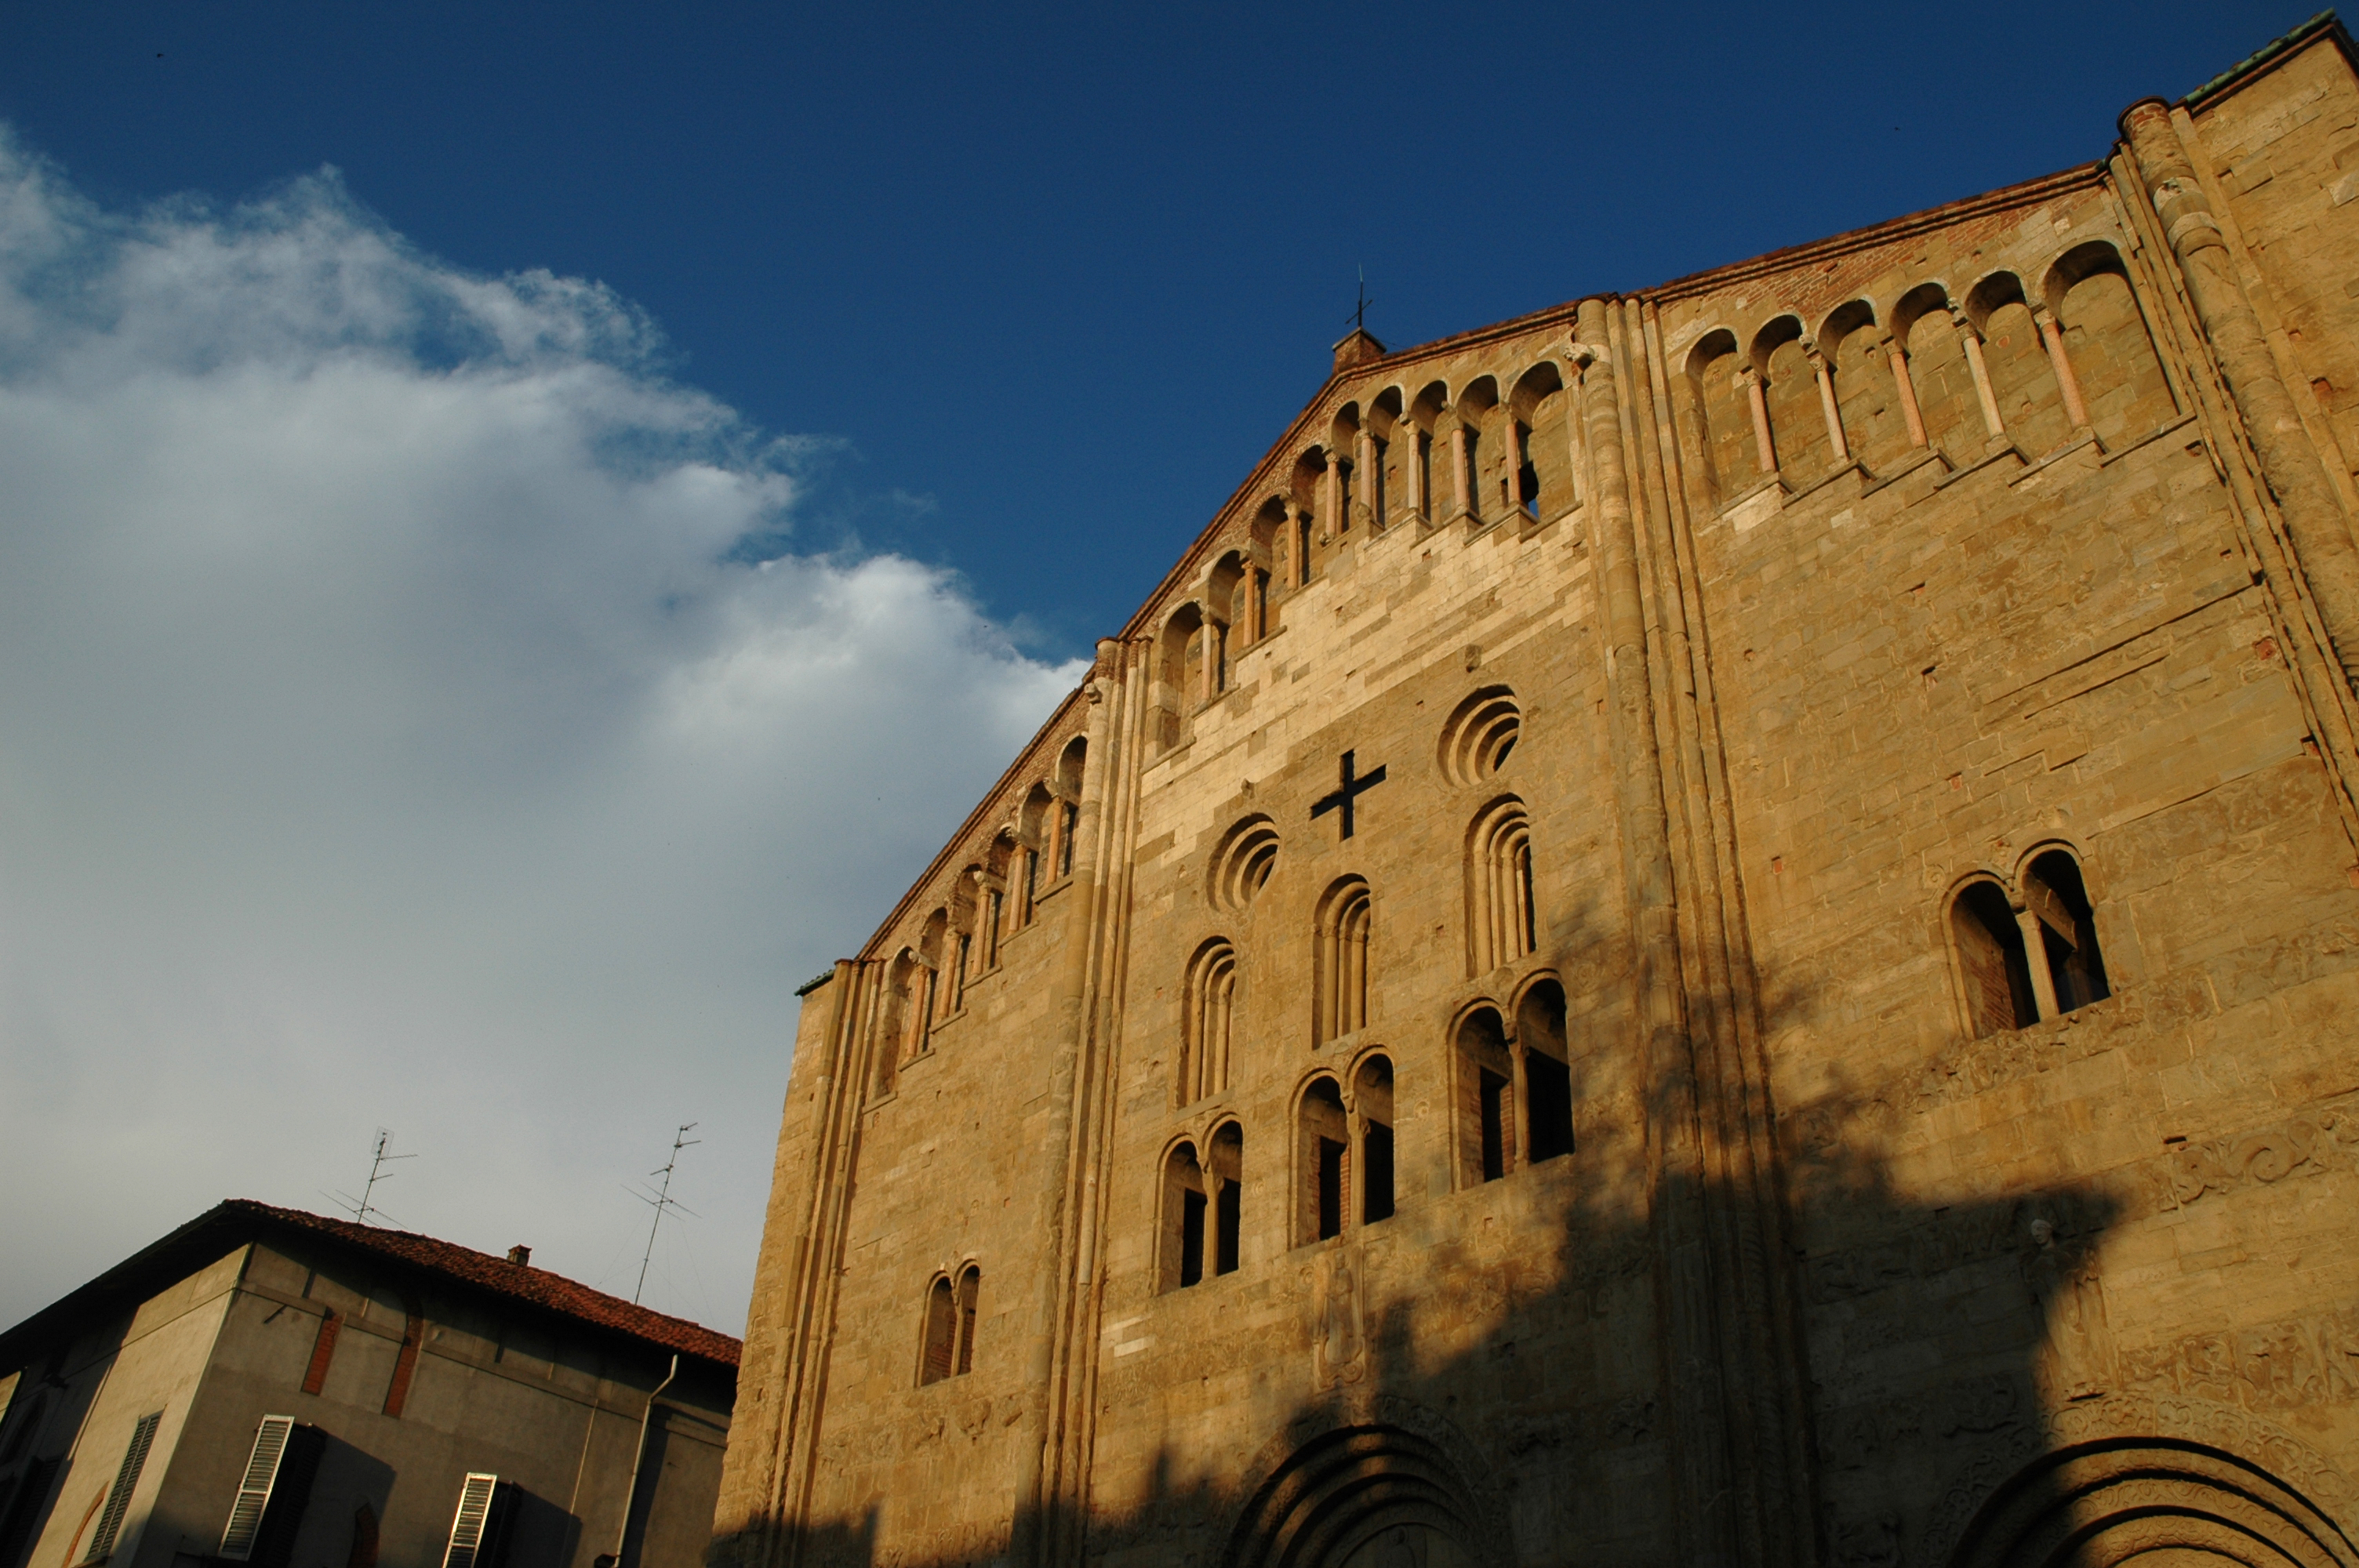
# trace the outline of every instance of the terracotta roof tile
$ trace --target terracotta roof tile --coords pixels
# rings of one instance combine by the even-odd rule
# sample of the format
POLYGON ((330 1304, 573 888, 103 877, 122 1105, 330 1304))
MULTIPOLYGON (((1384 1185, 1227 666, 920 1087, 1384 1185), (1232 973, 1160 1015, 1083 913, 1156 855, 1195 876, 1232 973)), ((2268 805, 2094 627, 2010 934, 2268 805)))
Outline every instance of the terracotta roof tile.
POLYGON ((353 1249, 394 1260, 484 1292, 527 1303, 595 1326, 632 1336, 665 1348, 734 1368, 739 1362, 740 1341, 684 1319, 670 1316, 597 1291, 550 1271, 419 1234, 387 1229, 245 1200, 228 1200, 217 1210, 329 1238, 353 1249))

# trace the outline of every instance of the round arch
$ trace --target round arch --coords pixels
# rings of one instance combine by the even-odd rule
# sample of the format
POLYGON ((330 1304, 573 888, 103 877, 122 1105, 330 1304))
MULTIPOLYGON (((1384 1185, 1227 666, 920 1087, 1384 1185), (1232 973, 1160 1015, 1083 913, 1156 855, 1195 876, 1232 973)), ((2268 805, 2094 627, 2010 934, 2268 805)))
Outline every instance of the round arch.
POLYGON ((1222 1558, 1223 1568, 1355 1568, 1375 1560, 1375 1543, 1396 1536, 1419 1538, 1409 1550, 1431 1568, 1456 1568, 1512 1560, 1506 1542, 1496 1534, 1501 1511, 1470 1477, 1480 1474, 1462 1441, 1438 1418, 1397 1400, 1377 1400, 1372 1407, 1306 1433, 1298 1425, 1273 1461, 1266 1451, 1254 1471, 1264 1477, 1242 1508, 1222 1558))
POLYGON ((2226 1449, 2182 1438, 2127 1435, 2071 1444, 2034 1460, 2000 1485, 1975 1513, 1946 1560, 1951 1568, 1998 1568, 2020 1563, 2070 1562, 2099 1568, 2136 1562, 2193 1565, 2268 1563, 2300 1568, 2359 1568, 2359 1548, 2311 1498, 2264 1467, 2226 1449))

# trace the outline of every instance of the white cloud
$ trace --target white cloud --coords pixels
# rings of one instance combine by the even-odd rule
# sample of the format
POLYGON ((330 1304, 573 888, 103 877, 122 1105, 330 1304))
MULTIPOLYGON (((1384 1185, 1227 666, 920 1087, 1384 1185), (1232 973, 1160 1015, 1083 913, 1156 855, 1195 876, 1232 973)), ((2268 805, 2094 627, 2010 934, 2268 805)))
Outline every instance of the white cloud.
POLYGON ((529 1241, 538 1262, 628 1294, 647 1215, 619 1186, 658 1163, 675 1121, 702 1124, 675 1191, 700 1212, 658 1255, 648 1303, 737 1330, 748 1291, 799 982, 853 946, 1080 672, 1029 659, 940 572, 895 557, 735 558, 792 518, 795 444, 766 440, 721 403, 663 377, 650 323, 603 287, 544 275, 474 277, 414 251, 321 176, 227 213, 186 201, 132 214, 101 211, 0 132, 0 1181, 15 1193, 0 1325, 18 1317, 228 1195, 322 1208, 321 1187, 356 1190, 377 1123, 414 1154, 381 1195, 403 1224, 488 1249, 529 1241))

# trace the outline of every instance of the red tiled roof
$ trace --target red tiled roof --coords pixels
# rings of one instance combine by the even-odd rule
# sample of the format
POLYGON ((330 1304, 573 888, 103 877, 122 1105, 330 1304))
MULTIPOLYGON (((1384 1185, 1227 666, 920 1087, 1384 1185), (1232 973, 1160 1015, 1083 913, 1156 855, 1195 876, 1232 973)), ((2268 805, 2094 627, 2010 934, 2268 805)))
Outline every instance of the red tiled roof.
POLYGON ((423 1235, 377 1227, 246 1200, 227 1200, 214 1214, 245 1216, 264 1222, 329 1238, 353 1249, 387 1258, 484 1292, 524 1303, 598 1327, 631 1336, 656 1346, 732 1368, 738 1365, 741 1345, 736 1339, 686 1320, 664 1314, 590 1288, 558 1274, 423 1235))

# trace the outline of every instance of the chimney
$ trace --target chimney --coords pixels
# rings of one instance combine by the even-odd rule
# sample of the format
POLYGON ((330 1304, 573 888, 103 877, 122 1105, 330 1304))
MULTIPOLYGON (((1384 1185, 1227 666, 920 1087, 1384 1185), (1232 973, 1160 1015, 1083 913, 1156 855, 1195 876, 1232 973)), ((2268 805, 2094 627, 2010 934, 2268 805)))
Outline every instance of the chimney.
POLYGON ((509 1263, 522 1267, 529 1265, 530 1249, 528 1246, 519 1244, 511 1247, 506 1255, 509 1263))
POLYGON ((1334 345, 1333 373, 1341 373, 1358 365, 1384 357, 1386 351, 1381 342, 1363 329, 1356 327, 1353 331, 1334 345))

